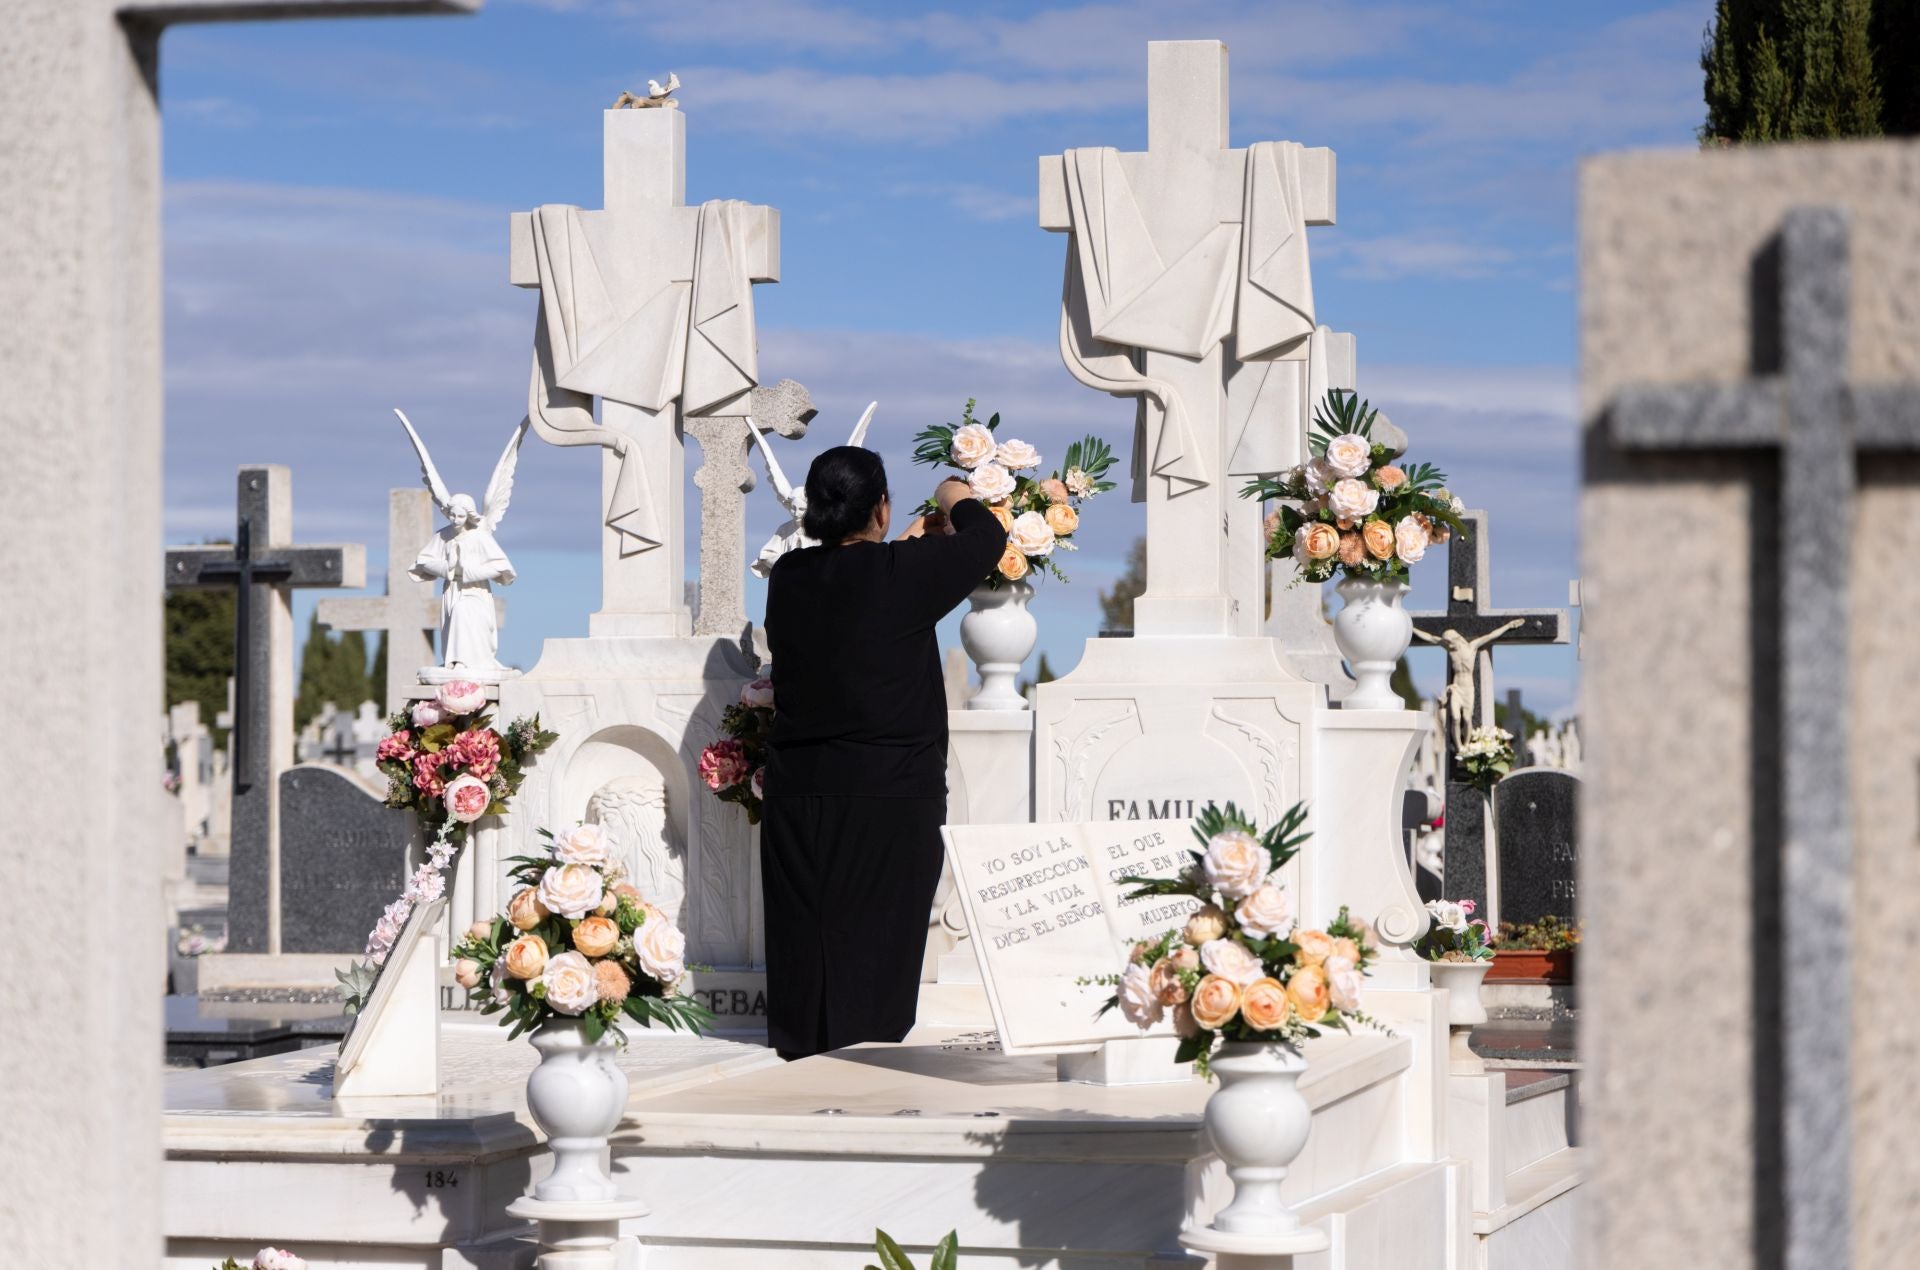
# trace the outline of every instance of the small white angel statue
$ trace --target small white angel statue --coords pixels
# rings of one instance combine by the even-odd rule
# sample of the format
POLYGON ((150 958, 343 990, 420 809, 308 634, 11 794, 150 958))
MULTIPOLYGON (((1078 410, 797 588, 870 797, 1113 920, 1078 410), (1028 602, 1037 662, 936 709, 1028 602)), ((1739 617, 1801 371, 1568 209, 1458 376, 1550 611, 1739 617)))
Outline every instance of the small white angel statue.
MULTIPOLYGON (((756 577, 767 578, 775 562, 788 551, 818 544, 801 529, 806 509, 806 494, 804 484, 795 487, 786 477, 759 426, 749 417, 747 430, 760 449, 766 463, 776 497, 790 517, 766 543, 750 567, 756 577)), ((878 402, 870 402, 860 418, 846 444, 850 446, 862 446, 878 402)))
POLYGON ((498 633, 493 584, 510 585, 515 579, 514 567, 493 536, 510 503, 520 442, 529 425, 524 418, 515 429, 494 470, 479 508, 467 494, 450 495, 417 431, 402 411, 396 410, 421 463, 423 481, 436 505, 449 521, 421 550, 409 574, 419 581, 442 579, 441 669, 423 669, 423 683, 459 678, 495 683, 513 673, 497 659, 498 633))

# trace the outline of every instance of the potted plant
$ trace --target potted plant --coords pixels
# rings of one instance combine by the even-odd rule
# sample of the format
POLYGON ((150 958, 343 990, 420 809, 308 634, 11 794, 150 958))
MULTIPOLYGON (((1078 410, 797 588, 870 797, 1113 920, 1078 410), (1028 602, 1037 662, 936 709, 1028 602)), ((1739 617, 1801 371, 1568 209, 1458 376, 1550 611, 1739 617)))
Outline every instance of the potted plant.
POLYGON ((1434 986, 1448 991, 1448 1020, 1450 1035, 1450 1069, 1453 1074, 1476 1075, 1484 1071, 1484 1062, 1470 1049, 1469 1040, 1473 1027, 1488 1020, 1481 998, 1481 987, 1495 960, 1485 921, 1473 918, 1476 903, 1467 898, 1459 901, 1435 900, 1426 904, 1431 926, 1416 945, 1416 951, 1428 961, 1434 986))
POLYGON ((1579 924, 1548 914, 1534 922, 1522 923, 1502 922, 1499 934, 1499 951, 1488 979, 1495 982, 1537 982, 1567 984, 1574 982, 1576 953, 1581 937, 1579 924))

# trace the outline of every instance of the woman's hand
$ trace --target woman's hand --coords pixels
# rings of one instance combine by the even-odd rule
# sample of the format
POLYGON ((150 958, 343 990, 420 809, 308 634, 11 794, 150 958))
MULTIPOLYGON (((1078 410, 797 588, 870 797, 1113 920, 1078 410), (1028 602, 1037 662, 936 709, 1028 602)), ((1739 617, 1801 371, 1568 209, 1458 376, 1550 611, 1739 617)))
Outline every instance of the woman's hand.
POLYGON ((934 492, 934 499, 943 517, 950 514, 954 506, 959 502, 974 496, 971 488, 967 481, 956 477, 949 477, 941 482, 934 492))

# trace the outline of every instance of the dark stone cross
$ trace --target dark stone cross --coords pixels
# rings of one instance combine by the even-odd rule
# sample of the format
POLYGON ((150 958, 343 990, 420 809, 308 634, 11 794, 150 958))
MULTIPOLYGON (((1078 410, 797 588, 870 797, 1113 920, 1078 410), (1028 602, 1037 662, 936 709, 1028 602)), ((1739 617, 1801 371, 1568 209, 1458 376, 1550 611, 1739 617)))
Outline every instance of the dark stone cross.
POLYGON ((333 728, 329 734, 329 746, 322 752, 338 766, 351 768, 357 756, 357 747, 349 741, 349 735, 333 728))
MULTIPOLYGON (((1451 632, 1480 647, 1473 655, 1471 727, 1492 722, 1494 716, 1491 647, 1504 644, 1566 644, 1570 624, 1566 610, 1524 611, 1490 607, 1491 562, 1487 512, 1475 509, 1462 514, 1469 528, 1464 545, 1458 532, 1448 542, 1448 598, 1446 612, 1412 614, 1415 630, 1439 642, 1451 632)), ((1491 920, 1498 920, 1497 905, 1489 905, 1487 834, 1489 817, 1487 796, 1466 782, 1458 767, 1457 739, 1449 727, 1447 746, 1447 782, 1444 812, 1444 886, 1448 899, 1472 899, 1491 920)), ((1453 681, 1450 657, 1448 687, 1451 694, 1453 681)), ((1442 727, 1448 727, 1447 710, 1442 710, 1442 727)))
POLYGON ((364 548, 359 545, 297 546, 292 544, 290 473, 281 465, 242 466, 238 472, 237 521, 233 545, 168 548, 165 561, 165 585, 170 589, 236 588, 234 695, 229 748, 233 781, 230 946, 236 952, 278 952, 279 912, 278 827, 276 778, 291 748, 292 626, 290 596, 293 588, 357 588, 365 586, 364 548))
POLYGON ((1851 1232, 1850 1034, 1853 861, 1849 768, 1848 579, 1858 450, 1920 451, 1920 387, 1850 383, 1849 230, 1844 211, 1816 206, 1788 213, 1776 244, 1756 262, 1757 308, 1777 302, 1777 342, 1755 339, 1755 348, 1777 358, 1777 372, 1736 384, 1627 387, 1614 399, 1607 421, 1611 444, 1629 451, 1773 451, 1777 458, 1777 610, 1753 619, 1776 630, 1777 652, 1755 659, 1755 788, 1770 814, 1755 815, 1756 1211, 1763 1265, 1808 1270, 1849 1265, 1851 1232), (1779 1003, 1820 999, 1817 1014, 1788 1014, 1779 1003))

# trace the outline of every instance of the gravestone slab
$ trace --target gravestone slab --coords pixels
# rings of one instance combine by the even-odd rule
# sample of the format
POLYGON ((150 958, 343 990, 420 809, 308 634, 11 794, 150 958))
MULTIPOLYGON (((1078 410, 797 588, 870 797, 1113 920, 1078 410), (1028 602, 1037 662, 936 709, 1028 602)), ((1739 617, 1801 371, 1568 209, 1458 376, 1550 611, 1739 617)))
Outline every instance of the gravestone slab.
POLYGON ((418 836, 410 813, 387 807, 355 780, 334 768, 302 765, 281 774, 282 950, 289 953, 361 953, 369 932, 387 905, 402 894, 409 869, 409 851, 418 836))
MULTIPOLYGON (((1173 876, 1188 860, 1193 841, 1189 819, 1162 820, 1071 824, 953 825, 942 831, 1003 1050, 1010 1055, 1051 1052, 1141 1035, 1118 1011, 1097 1013, 1112 989, 1078 981, 1121 971, 1130 944, 1159 935, 1183 922, 1199 902, 1181 895, 1126 900, 1122 876, 1173 876)), ((1171 1036, 1171 1021, 1165 1021, 1154 1032, 1171 1036)))
POLYGON ((1493 801, 1500 872, 1501 920, 1525 923, 1550 915, 1571 921, 1576 915, 1579 778, 1568 771, 1550 768, 1529 768, 1513 772, 1495 786, 1493 801))

